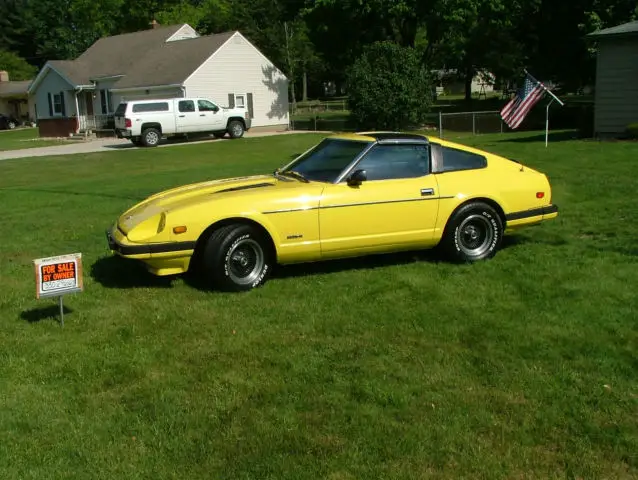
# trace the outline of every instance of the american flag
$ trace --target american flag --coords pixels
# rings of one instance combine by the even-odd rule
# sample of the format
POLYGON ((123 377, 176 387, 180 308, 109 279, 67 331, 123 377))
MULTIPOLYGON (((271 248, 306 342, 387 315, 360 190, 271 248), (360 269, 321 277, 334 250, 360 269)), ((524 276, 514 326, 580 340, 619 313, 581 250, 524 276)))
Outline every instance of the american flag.
POLYGON ((501 111, 501 117, 506 124, 512 129, 516 129, 521 124, 525 117, 534 105, 543 97, 545 90, 543 84, 536 80, 527 73, 524 85, 510 101, 505 105, 501 111))

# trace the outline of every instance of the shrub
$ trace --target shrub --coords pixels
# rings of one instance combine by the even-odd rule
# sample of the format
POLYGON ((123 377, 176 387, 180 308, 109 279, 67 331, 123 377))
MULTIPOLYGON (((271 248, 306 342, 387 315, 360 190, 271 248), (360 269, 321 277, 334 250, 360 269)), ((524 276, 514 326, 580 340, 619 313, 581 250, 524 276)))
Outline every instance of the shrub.
POLYGON ((627 136, 631 139, 638 139, 638 122, 637 122, 629 124, 626 128, 627 134, 627 136))
POLYGON ((432 99, 432 82, 416 51, 408 47, 402 47, 391 42, 383 41, 367 46, 349 70, 347 76, 348 102, 352 117, 359 128, 401 130, 420 125, 426 118, 432 99))

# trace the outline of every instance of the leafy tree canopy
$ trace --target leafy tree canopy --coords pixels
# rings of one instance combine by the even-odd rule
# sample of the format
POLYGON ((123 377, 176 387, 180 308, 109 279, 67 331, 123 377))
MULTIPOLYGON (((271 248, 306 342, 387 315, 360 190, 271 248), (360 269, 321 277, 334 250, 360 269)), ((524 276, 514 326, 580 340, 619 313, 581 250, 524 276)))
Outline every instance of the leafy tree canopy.
POLYGON ((348 73, 347 84, 350 108, 354 119, 361 128, 401 130, 417 125, 425 119, 432 97, 432 86, 427 70, 422 63, 420 57, 413 48, 401 46, 389 41, 382 41, 373 44, 365 48, 362 54, 355 62, 348 73))

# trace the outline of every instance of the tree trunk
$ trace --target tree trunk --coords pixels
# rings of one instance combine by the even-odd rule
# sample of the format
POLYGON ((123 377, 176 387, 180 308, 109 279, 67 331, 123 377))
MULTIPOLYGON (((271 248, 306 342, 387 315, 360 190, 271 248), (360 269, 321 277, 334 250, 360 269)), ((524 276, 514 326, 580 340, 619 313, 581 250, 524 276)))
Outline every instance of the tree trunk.
POLYGON ((474 75, 474 73, 473 69, 467 69, 465 75, 465 86, 464 84, 465 90, 465 101, 467 102, 471 102, 472 100, 472 83, 474 75))
POLYGON ((292 100, 292 106, 293 114, 296 110, 296 95, 295 82, 293 78, 290 82, 290 88, 292 100))
POLYGON ((307 73, 304 65, 304 68, 302 80, 302 101, 305 102, 308 100, 308 88, 307 77, 307 73))

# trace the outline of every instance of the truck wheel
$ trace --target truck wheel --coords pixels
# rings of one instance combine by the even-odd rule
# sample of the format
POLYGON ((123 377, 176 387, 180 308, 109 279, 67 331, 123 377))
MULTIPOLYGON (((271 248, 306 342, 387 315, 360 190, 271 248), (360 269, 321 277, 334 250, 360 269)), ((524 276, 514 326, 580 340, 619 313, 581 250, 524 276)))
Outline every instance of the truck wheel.
POLYGON ((244 130, 245 132, 244 126, 241 121, 235 120, 233 120, 229 122, 228 127, 228 131, 231 138, 234 139, 241 138, 244 134, 244 130))
POLYGON ((148 128, 142 133, 141 140, 143 146, 150 147, 156 147, 159 143, 161 138, 161 134, 159 130, 154 128, 148 128))

